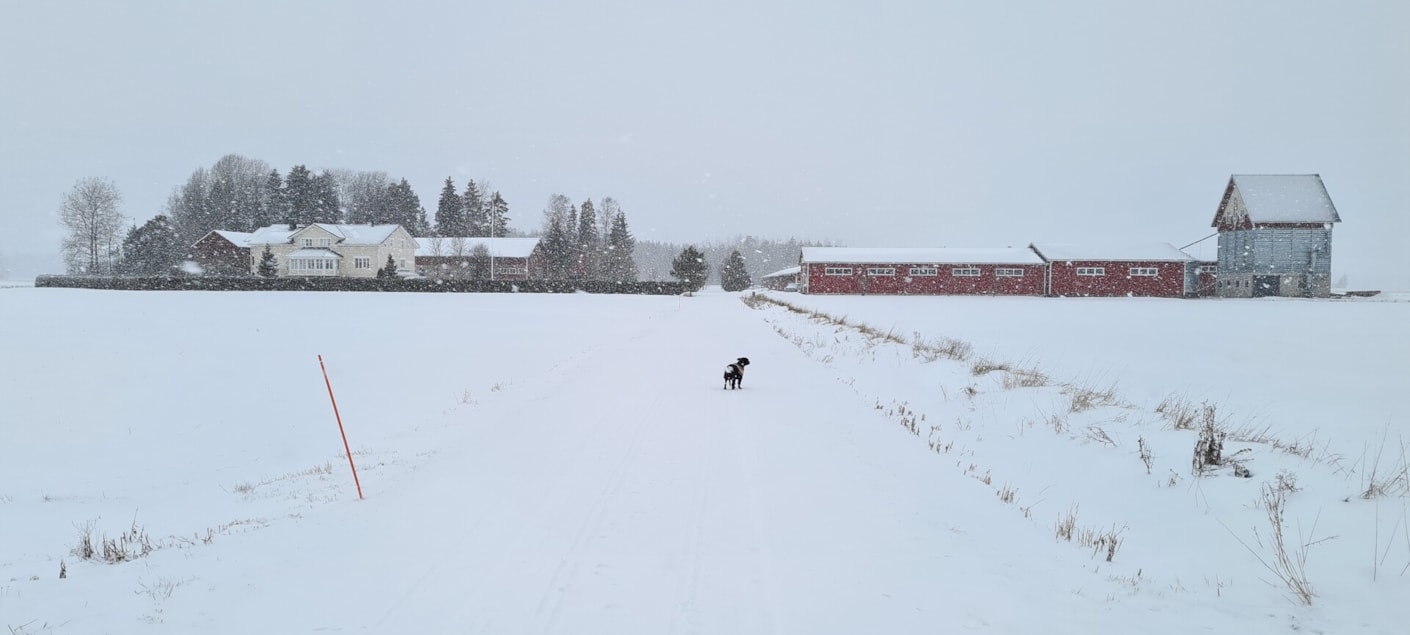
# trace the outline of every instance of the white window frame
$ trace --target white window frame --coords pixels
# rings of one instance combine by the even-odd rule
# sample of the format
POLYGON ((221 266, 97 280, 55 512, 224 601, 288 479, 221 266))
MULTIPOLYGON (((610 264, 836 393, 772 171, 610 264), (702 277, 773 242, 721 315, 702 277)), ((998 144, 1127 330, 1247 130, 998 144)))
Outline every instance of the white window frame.
POLYGON ((852 275, 852 267, 826 267, 824 273, 828 276, 848 276, 852 275))
POLYGON ((895 267, 869 267, 866 272, 870 276, 895 276, 895 267))
POLYGON ((911 267, 909 270, 909 275, 917 277, 934 277, 938 276, 938 267, 911 267))
POLYGON ((1129 276, 1134 277, 1154 277, 1158 276, 1159 270, 1157 267, 1131 267, 1129 270, 1129 276))
POLYGON ((354 257, 354 267, 357 269, 371 269, 371 263, 372 259, 369 257, 354 257))
POLYGON ((1023 268, 996 268, 995 273, 997 277, 1024 277, 1025 273, 1023 268))
POLYGON ((302 238, 302 247, 309 248, 313 247, 313 238, 302 238))
POLYGON ((980 277, 982 272, 979 268, 969 267, 964 267, 960 268, 952 268, 952 277, 980 277))
POLYGON ((331 238, 318 238, 317 241, 318 247, 326 248, 331 246, 331 238))
POLYGON ((1105 276, 1105 267, 1078 267, 1076 273, 1077 276, 1090 277, 1101 277, 1105 276))

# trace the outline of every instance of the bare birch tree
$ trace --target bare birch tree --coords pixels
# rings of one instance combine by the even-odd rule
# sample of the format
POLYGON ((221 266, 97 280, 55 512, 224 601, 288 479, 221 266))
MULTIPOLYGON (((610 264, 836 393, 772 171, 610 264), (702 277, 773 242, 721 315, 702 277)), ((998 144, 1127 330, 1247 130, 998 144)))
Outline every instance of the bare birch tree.
POLYGON ((117 260, 123 225, 123 217, 118 209, 123 197, 112 180, 98 177, 88 177, 78 181, 70 192, 66 194, 59 210, 60 221, 68 232, 61 245, 68 274, 110 275, 117 260))

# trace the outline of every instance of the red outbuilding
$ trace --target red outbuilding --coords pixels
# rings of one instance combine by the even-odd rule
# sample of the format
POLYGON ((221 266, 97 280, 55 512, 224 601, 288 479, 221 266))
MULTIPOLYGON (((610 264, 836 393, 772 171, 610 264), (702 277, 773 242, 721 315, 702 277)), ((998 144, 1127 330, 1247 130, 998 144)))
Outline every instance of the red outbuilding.
POLYGON ((818 294, 963 295, 1042 295, 1044 288, 1044 261, 1029 248, 893 248, 803 247, 801 256, 798 286, 803 293, 818 294))
POLYGON ((1037 243, 1029 246, 1048 264, 1047 296, 1106 296, 1182 297, 1196 294, 1198 261, 1168 243, 1097 245, 1081 245, 1037 243))

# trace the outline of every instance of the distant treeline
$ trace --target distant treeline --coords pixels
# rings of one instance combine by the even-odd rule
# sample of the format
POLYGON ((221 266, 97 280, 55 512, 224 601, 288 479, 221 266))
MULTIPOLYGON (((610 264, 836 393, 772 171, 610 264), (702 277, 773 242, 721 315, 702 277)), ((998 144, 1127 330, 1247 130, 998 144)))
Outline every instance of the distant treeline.
MULTIPOLYGON (((739 250, 751 279, 756 284, 761 276, 798 265, 802 248, 806 246, 831 246, 826 242, 801 242, 792 238, 782 241, 745 236, 734 240, 694 243, 695 247, 704 254, 709 269, 708 284, 720 284, 719 272, 731 252, 739 250)), ((670 280, 673 260, 683 251, 684 245, 671 243, 637 240, 633 254, 641 280, 670 280)))

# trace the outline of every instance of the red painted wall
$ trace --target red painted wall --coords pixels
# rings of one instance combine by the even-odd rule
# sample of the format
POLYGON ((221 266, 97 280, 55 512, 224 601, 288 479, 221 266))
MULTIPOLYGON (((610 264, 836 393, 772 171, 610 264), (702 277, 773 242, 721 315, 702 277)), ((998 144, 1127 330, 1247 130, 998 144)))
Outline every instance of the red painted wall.
POLYGON ((1060 296, 1089 296, 1108 297, 1131 296, 1164 297, 1183 297, 1185 262, 1103 261, 1055 261, 1048 264, 1051 268, 1049 295, 1060 296), (1105 276, 1077 276, 1077 269, 1086 267, 1104 267, 1105 276), (1129 276, 1129 269, 1134 267, 1157 268, 1157 276, 1129 276))
POLYGON ((193 245, 191 256, 207 275, 247 275, 251 273, 250 248, 236 246, 218 234, 211 232, 193 245))
POLYGON ((807 270, 807 294, 959 295, 1042 295, 1044 284, 1044 264, 985 265, 871 264, 810 263, 803 265, 807 270), (935 267, 938 271, 936 276, 909 276, 909 270, 913 267, 935 267), (998 277, 995 272, 996 268, 1023 269, 1024 275, 1020 277, 998 277), (895 269, 894 276, 872 276, 867 273, 868 268, 887 267, 895 269), (825 275, 828 267, 851 267, 851 276, 825 275), (975 268, 980 270, 980 276, 954 276, 952 270, 957 268, 975 268))

